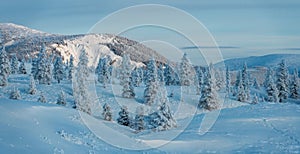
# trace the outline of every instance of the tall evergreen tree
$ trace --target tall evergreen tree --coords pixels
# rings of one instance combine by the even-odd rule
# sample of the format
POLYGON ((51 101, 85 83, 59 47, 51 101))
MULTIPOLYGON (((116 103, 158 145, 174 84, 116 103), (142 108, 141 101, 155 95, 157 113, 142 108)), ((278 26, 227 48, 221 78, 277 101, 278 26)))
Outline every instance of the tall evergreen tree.
POLYGON ((27 73, 24 60, 22 60, 20 66, 19 67, 19 71, 18 69, 19 74, 27 74, 27 73))
POLYGON ((72 80, 72 76, 74 71, 74 58, 72 54, 70 57, 68 68, 68 79, 71 80, 72 80))
POLYGON ((10 73, 10 66, 9 59, 5 50, 5 46, 4 46, 1 51, 0 54, 0 86, 6 86, 8 82, 8 77, 10 73))
POLYGON ((37 76, 38 64, 38 58, 32 58, 31 67, 31 73, 35 80, 37 80, 37 76))
POLYGON ((28 93, 32 95, 33 95, 37 92, 36 87, 35 81, 32 74, 31 76, 30 74, 30 80, 29 89, 28 93))
POLYGON ((231 77, 228 65, 226 68, 226 92, 228 96, 230 95, 231 91, 231 77))
POLYGON ((298 71, 299 70, 295 69, 291 79, 291 80, 290 84, 291 82, 290 88, 291 86, 290 90, 290 94, 291 98, 296 99, 300 98, 299 97, 299 82, 298 71))
MULTIPOLYGON (((237 89, 237 94, 236 98, 237 96, 237 101, 244 102, 248 101, 247 100, 247 94, 245 93, 245 89, 243 85, 243 80, 237 80, 239 81, 237 89)), ((240 76, 242 77, 242 72, 240 72, 239 75, 240 76)))
POLYGON ((135 68, 132 72, 131 74, 133 82, 133 84, 135 87, 139 87, 141 85, 142 81, 142 72, 141 68, 135 68))
POLYGON ((112 121, 112 114, 110 106, 106 103, 103 105, 103 111, 102 115, 104 120, 108 121, 112 121))
POLYGON ((54 66, 54 71, 53 69, 54 73, 53 72, 54 76, 54 79, 58 81, 56 82, 60 83, 61 80, 63 80, 64 74, 64 68, 63 64, 62 59, 59 55, 56 59, 54 66))
POLYGON ((40 53, 39 54, 38 60, 37 63, 37 68, 36 75, 37 79, 39 82, 39 84, 46 84, 50 85, 51 83, 51 64, 48 58, 47 58, 45 46, 43 46, 40 53))
POLYGON ((164 83, 164 67, 162 63, 161 62, 158 66, 157 71, 158 75, 158 79, 159 83, 164 83))
POLYGON ((117 121, 120 125, 129 126, 131 125, 132 121, 129 116, 129 114, 128 110, 126 106, 123 106, 121 109, 120 113, 119 111, 119 119, 118 117, 117 121))
POLYGON ((139 107, 137 107, 136 112, 136 116, 135 116, 133 128, 137 131, 139 131, 137 132, 141 131, 145 129, 144 113, 144 108, 141 106, 139 107))
POLYGON ((193 68, 190 62, 187 57, 187 55, 185 52, 181 60, 179 70, 180 78, 182 87, 183 86, 189 86, 193 84, 194 83, 193 80, 192 75, 193 77, 192 73, 193 75, 192 68, 193 68))
POLYGON ((165 79, 164 77, 165 83, 165 85, 169 86, 171 85, 175 85, 175 78, 174 80, 175 73, 173 69, 171 67, 169 63, 168 63, 165 65, 164 74, 165 79))
POLYGON ((146 88, 144 92, 144 103, 148 105, 152 105, 154 103, 157 93, 158 87, 157 70, 156 63, 154 59, 152 59, 148 62, 147 67, 147 78, 145 82, 146 86, 146 88))
POLYGON ((92 114, 91 111, 91 107, 92 105, 89 96, 87 84, 88 85, 89 70, 88 65, 88 58, 85 49, 83 48, 80 55, 79 60, 75 74, 76 78, 74 79, 73 80, 73 90, 75 98, 76 108, 79 110, 88 114, 92 114))
POLYGON ((18 59, 15 53, 11 58, 11 68, 10 66, 11 70, 11 74, 17 74, 19 65, 18 59))
POLYGON ((135 96, 133 85, 132 81, 131 70, 130 58, 128 54, 124 54, 122 60, 121 67, 120 65, 121 70, 120 75, 120 84, 121 84, 123 88, 122 89, 122 96, 125 98, 134 98, 135 96))
POLYGON ((248 72, 247 65, 245 62, 242 70, 241 78, 242 82, 243 89, 244 87, 244 92, 246 96, 245 100, 246 98, 246 100, 250 100, 250 89, 249 84, 250 86, 249 80, 249 76, 248 72))
POLYGON ((260 89, 260 87, 258 83, 256 78, 254 78, 253 85, 254 88, 258 90, 260 89))
POLYGON ((287 67, 285 61, 286 60, 282 60, 280 64, 279 62, 279 66, 277 70, 277 88, 279 92, 278 98, 279 96, 279 102, 285 102, 288 97, 289 93, 288 84, 288 72, 287 67))
POLYGON ((267 100, 265 101, 272 102, 277 102, 279 101, 278 96, 279 93, 278 92, 276 85, 275 85, 273 77, 274 77, 274 74, 271 68, 269 68, 267 74, 265 82, 266 86, 266 90, 267 96, 265 99, 267 100))
POLYGON ((201 95, 198 106, 207 110, 213 110, 218 109, 220 108, 220 104, 218 99, 218 95, 215 88, 215 80, 214 75, 212 72, 211 68, 209 68, 206 72, 204 78, 203 86, 202 88, 201 95))

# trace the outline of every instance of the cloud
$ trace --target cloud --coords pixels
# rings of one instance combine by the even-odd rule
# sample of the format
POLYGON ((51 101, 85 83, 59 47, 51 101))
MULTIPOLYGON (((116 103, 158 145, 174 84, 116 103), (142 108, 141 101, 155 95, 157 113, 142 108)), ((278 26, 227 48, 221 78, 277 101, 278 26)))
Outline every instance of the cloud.
POLYGON ((237 49, 241 47, 231 46, 188 46, 186 47, 185 47, 180 48, 184 50, 193 49, 197 49, 199 48, 202 49, 200 48, 205 49, 217 49, 215 48, 224 49, 237 49))

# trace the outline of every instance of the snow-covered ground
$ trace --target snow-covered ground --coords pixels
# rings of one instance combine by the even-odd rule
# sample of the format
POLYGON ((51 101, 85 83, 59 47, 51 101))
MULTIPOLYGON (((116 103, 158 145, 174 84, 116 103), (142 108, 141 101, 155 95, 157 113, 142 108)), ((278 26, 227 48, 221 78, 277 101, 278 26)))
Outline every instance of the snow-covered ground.
POLYGON ((181 94, 181 89, 178 87, 167 87, 168 92, 173 91, 176 97, 170 98, 171 107, 175 114, 178 127, 171 130, 160 132, 153 132, 149 130, 138 133, 131 129, 117 124, 118 113, 121 105, 127 105, 133 117, 136 106, 142 105, 143 86, 135 89, 137 95, 135 99, 125 99, 120 97, 120 86, 114 85, 110 88, 104 88, 97 84, 96 89, 99 102, 102 106, 105 101, 111 106, 113 113, 113 122, 103 121, 101 115, 102 109, 99 109, 99 116, 91 117, 72 108, 72 86, 70 81, 64 81, 60 84, 54 83, 51 85, 37 85, 38 91, 43 91, 47 99, 48 103, 44 103, 36 102, 40 94, 32 95, 27 94, 29 79, 28 75, 11 75, 8 86, 0 89, 0 115, 1 119, 0 126, 0 153, 130 153, 134 152, 139 153, 142 151, 136 149, 150 148, 143 152, 156 153, 274 153, 300 153, 300 101, 289 101, 292 103, 259 103, 255 105, 250 105, 232 100, 226 100, 221 111, 214 124, 205 135, 199 134, 199 128, 204 118, 208 113, 198 110, 195 108, 200 96, 196 95, 181 94), (14 87, 18 87, 21 92, 22 100, 8 100, 9 94, 14 87), (65 92, 68 103, 66 107, 55 104, 61 89, 65 92), (126 145, 127 149, 119 148, 126 145), (159 145, 163 145, 156 148, 152 148, 159 145))

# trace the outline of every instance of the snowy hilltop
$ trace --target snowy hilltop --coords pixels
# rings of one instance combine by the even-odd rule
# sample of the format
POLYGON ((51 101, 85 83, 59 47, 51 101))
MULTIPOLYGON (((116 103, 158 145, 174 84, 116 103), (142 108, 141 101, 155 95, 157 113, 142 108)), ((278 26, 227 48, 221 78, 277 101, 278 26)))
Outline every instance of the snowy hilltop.
POLYGON ((121 37, 108 34, 93 34, 66 36, 49 34, 10 24, 0 24, 1 43, 0 56, 0 153, 139 153, 143 152, 156 153, 300 153, 300 147, 300 100, 299 65, 290 65, 288 56, 273 61, 274 65, 263 65, 259 57, 252 60, 259 63, 249 65, 246 60, 242 64, 226 62, 224 67, 212 64, 205 66, 195 66, 190 63, 189 55, 185 53, 179 62, 172 64, 154 51, 134 41, 121 37))

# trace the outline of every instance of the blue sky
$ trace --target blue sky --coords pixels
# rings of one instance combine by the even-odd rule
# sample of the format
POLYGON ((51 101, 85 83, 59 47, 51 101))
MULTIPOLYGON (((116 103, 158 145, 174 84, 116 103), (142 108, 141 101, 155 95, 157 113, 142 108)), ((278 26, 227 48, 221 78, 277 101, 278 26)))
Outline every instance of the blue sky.
MULTIPOLYGON (((141 4, 152 4, 150 3, 169 5, 183 10, 189 13, 195 17, 205 25, 215 38, 220 47, 222 46, 221 50, 225 58, 240 57, 255 55, 262 55, 272 53, 300 53, 300 1, 265 0, 266 1, 256 0, 249 1, 243 0, 203 0, 199 1, 165 0, 150 1, 142 0, 137 1, 127 0, 118 1, 112 0, 108 1, 96 0, 88 0, 84 1, 80 0, 28 0, 24 1, 18 0, 3 0, 0 6, 0 22, 10 22, 23 25, 32 28, 51 33, 70 34, 86 33, 97 22, 109 14, 120 9, 131 6, 141 4)), ((141 36, 135 37, 128 33, 127 36, 138 41, 147 39, 150 36, 141 36)), ((181 43, 178 47, 188 51, 194 48, 181 43)))

